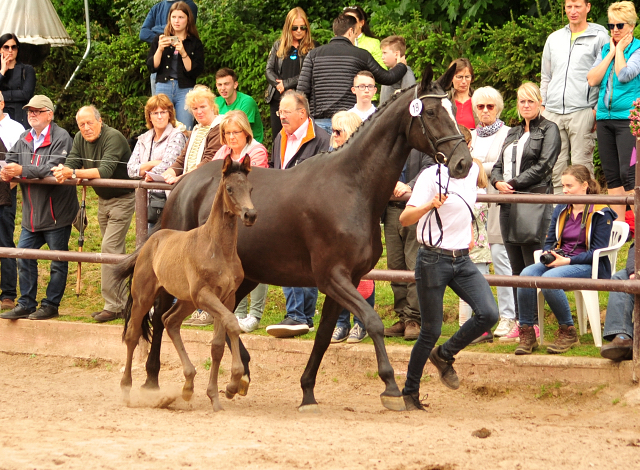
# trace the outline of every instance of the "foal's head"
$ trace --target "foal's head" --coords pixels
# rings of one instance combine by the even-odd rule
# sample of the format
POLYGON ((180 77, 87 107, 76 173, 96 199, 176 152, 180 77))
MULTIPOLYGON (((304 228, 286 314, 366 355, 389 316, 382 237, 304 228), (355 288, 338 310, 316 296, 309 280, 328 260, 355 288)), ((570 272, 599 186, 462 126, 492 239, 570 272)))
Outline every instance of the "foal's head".
POLYGON ((228 155, 224 161, 222 172, 222 178, 220 184, 223 189, 222 194, 224 199, 225 211, 231 212, 240 217, 245 226, 250 226, 254 224, 257 216, 257 212, 251 200, 252 185, 248 180, 248 175, 251 170, 251 159, 246 155, 242 162, 235 161, 228 155))

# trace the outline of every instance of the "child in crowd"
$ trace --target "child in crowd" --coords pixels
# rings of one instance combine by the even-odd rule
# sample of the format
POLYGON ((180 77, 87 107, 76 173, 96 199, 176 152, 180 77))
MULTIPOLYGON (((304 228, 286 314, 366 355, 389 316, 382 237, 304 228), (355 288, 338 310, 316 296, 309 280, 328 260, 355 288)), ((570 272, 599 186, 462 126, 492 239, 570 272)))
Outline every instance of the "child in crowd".
POLYGON ((356 96, 356 105, 348 111, 356 113, 363 121, 376 111, 376 107, 370 102, 377 91, 374 75, 370 72, 366 70, 364 71, 360 71, 354 78, 354 84, 351 90, 356 96))
MULTIPOLYGON (((405 51, 406 53, 406 43, 404 37, 395 35, 388 37, 381 41, 382 59, 385 65, 390 69, 394 67, 399 61, 406 64, 405 51)), ((384 104, 388 99, 401 90, 416 84, 416 80, 411 68, 407 64, 407 71, 401 80, 390 86, 383 85, 381 89, 380 100, 380 105, 384 104)))

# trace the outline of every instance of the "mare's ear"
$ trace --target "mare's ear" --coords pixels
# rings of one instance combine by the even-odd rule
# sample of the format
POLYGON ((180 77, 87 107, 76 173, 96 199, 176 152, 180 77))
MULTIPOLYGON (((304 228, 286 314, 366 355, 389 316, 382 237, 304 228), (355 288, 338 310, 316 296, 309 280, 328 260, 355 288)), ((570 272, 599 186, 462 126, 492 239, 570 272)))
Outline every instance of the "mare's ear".
POLYGON ((228 176, 228 175, 231 171, 231 166, 232 168, 233 161, 230 154, 225 157, 223 165, 222 172, 223 176, 228 176))
POLYGON ((246 173, 248 174, 251 170, 251 157, 250 159, 249 155, 245 155, 241 164, 242 166, 242 170, 246 173))
POLYGON ((422 74, 422 80, 420 84, 420 92, 424 92, 431 84, 433 77, 433 72, 431 64, 427 63, 427 64, 422 74))
POLYGON ((448 90, 451 86, 453 78, 456 72, 456 64, 452 64, 450 68, 436 81, 441 86, 443 90, 448 90))

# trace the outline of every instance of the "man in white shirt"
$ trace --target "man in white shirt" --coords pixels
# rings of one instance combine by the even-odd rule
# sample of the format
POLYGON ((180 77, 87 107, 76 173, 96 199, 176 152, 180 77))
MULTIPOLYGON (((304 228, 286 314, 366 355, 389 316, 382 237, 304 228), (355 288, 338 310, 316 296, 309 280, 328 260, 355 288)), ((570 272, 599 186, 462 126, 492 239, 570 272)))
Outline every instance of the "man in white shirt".
MULTIPOLYGON (((14 239, 15 220, 17 200, 17 183, 0 182, 0 246, 4 247, 15 248, 14 239)), ((2 310, 9 310, 15 307, 17 280, 17 263, 15 258, 0 258, 0 292, 0 306, 2 310)), ((5 160, 4 150, 9 151, 19 139, 25 129, 22 125, 3 112, 5 104, 3 95, 0 91, 0 140, 2 144, 0 148, 0 159, 5 160)))
POLYGON ((358 73, 354 78, 354 83, 351 90, 356 96, 356 105, 348 111, 354 112, 364 121, 376 111, 376 108, 371 101, 377 91, 374 77, 372 73, 366 70, 358 72, 358 73))

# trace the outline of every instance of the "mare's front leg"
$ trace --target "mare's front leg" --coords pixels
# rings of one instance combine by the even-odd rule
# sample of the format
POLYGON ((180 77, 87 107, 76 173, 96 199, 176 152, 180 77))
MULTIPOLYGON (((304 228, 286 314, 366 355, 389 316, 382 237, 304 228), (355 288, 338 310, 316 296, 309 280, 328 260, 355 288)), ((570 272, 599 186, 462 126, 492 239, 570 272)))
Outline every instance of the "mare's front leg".
POLYGON ((405 405, 400 391, 395 380, 394 371, 390 363, 386 350, 383 333, 384 329, 381 319, 374 309, 368 304, 349 279, 340 275, 335 275, 335 270, 333 275, 330 279, 324 291, 326 295, 334 299, 346 309, 358 316, 364 324, 366 329, 374 344, 376 355, 379 375, 386 386, 385 391, 380 395, 383 406, 391 410, 398 411, 405 411, 405 405))
POLYGON ((189 358, 180 334, 180 328, 184 319, 195 310, 192 302, 179 300, 171 309, 162 316, 164 325, 174 345, 182 363, 185 380, 182 392, 182 396, 185 401, 189 401, 193 395, 194 389, 194 379, 196 374, 196 370, 189 358))
POLYGON ((154 313, 151 319, 152 329, 152 337, 150 349, 146 364, 146 368, 147 376, 146 381, 142 386, 142 388, 153 390, 159 389, 159 382, 158 380, 160 368, 160 358, 162 339, 164 328, 162 317, 171 307, 173 302, 174 297, 162 289, 154 308, 154 313))
MULTIPOLYGON (((238 339, 240 356, 244 369, 244 374, 242 377, 238 392, 239 395, 243 396, 247 395, 250 382, 250 370, 249 365, 251 357, 248 351, 240 338, 238 339)), ((244 279, 242 283, 235 293, 233 305, 229 305, 225 300, 226 307, 233 312, 243 298, 255 289, 258 283, 247 279, 244 279)), ((232 349, 232 345, 229 336, 226 337, 226 342, 230 349, 232 349)))

